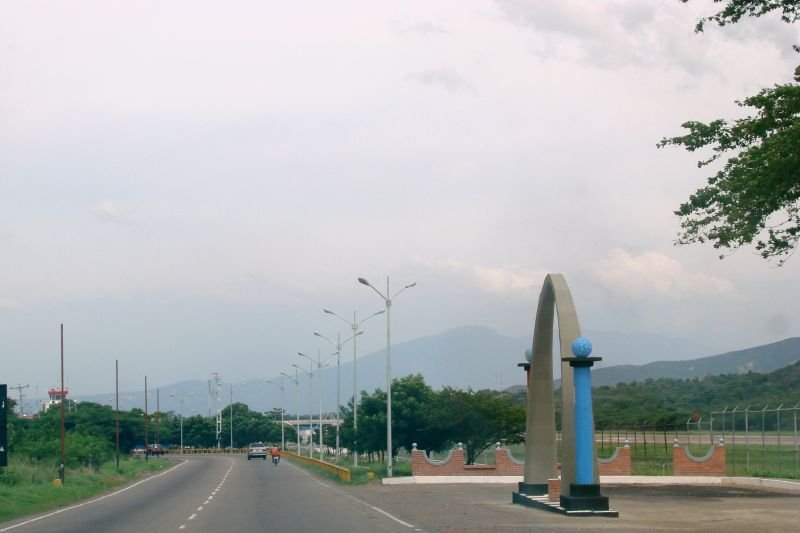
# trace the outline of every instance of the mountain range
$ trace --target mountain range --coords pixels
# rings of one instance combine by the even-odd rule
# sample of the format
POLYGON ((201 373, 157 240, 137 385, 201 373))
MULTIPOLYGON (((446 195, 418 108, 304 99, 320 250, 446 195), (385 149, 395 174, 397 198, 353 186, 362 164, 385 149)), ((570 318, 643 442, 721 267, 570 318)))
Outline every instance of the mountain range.
MULTIPOLYGON (((713 352, 714 348, 679 339, 648 335, 634 335, 586 330, 583 335, 591 339, 595 348, 593 355, 602 355, 604 359, 592 373, 593 385, 597 386, 665 377, 684 378, 731 373, 772 371, 800 360, 800 338, 791 338, 765 345, 711 356, 702 356, 713 352), (640 365, 632 364, 638 361, 651 361, 640 365)), ((518 364, 524 361, 524 352, 532 343, 532 338, 503 336, 491 328, 474 326, 457 328, 434 335, 392 345, 392 374, 395 378, 416 373, 422 374, 428 384, 437 389, 443 387, 501 390, 524 387, 525 374, 518 364)), ((254 378, 239 384, 222 384, 219 404, 209 401, 209 383, 205 380, 184 381, 160 388, 158 401, 154 391, 150 391, 149 405, 152 412, 158 404, 161 410, 179 413, 181 405, 171 396, 184 398, 184 415, 207 414, 229 405, 231 392, 234 402, 245 402, 252 410, 265 411, 281 406, 280 384, 283 383, 283 406, 288 413, 296 413, 296 398, 300 413, 318 413, 320 409, 320 382, 322 391, 322 411, 336 409, 337 364, 322 369, 321 376, 315 374, 311 390, 307 376, 300 374, 297 389, 292 381, 279 375, 254 378)), ((357 363, 358 390, 371 390, 386 387, 386 351, 381 350, 359 357, 357 363)), ((338 367, 341 404, 346 404, 353 394, 353 357, 344 350, 338 367)), ((144 391, 129 391, 120 394, 120 409, 144 406, 144 391)), ((81 401, 108 403, 111 395, 107 394, 77 397, 81 401)))

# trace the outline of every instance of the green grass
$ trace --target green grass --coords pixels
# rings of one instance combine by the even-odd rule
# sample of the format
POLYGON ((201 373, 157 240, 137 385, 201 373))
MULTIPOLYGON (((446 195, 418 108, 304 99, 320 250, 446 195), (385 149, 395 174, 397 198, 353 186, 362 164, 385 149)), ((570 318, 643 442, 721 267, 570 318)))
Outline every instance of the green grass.
POLYGON ((96 472, 90 468, 76 470, 68 469, 65 473, 65 484, 61 487, 53 486, 52 481, 58 477, 55 469, 26 459, 11 457, 8 467, 0 469, 0 511, 0 523, 17 518, 65 506, 94 496, 126 482, 145 473, 159 470, 173 464, 165 460, 154 459, 147 461, 122 459, 118 470, 115 461, 106 463, 96 472))

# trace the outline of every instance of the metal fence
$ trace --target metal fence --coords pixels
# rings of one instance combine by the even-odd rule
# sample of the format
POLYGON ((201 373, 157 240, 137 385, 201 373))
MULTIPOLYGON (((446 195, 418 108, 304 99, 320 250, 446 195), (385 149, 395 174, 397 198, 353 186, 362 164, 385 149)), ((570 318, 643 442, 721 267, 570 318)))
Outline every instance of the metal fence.
POLYGON ((605 426, 596 428, 597 449, 600 456, 610 456, 616 448, 627 444, 631 447, 634 470, 637 463, 660 463, 664 470, 672 461, 672 447, 675 442, 682 446, 687 446, 695 453, 704 453, 709 446, 717 445, 722 441, 726 448, 727 471, 731 475, 751 475, 760 474, 773 476, 800 477, 800 435, 798 428, 800 402, 790 407, 784 405, 756 407, 749 405, 743 408, 739 406, 711 412, 706 416, 695 415, 682 424, 654 424, 643 421, 628 425, 605 426))

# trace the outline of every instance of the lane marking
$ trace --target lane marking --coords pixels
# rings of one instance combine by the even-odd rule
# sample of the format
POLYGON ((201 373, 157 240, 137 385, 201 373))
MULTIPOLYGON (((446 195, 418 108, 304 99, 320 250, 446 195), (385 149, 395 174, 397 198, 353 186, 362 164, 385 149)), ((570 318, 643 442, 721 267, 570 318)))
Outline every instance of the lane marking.
MULTIPOLYGON (((197 513, 203 510, 205 504, 206 506, 213 497, 213 494, 216 494, 224 482, 224 480, 230 473, 232 469, 235 465, 235 461, 231 460, 231 464, 227 471, 223 477, 223 481, 218 485, 217 490, 213 491, 212 495, 208 497, 204 504, 197 508, 197 513)), ((195 513, 189 516, 188 520, 192 520, 198 515, 195 513)), ((180 529, 186 526, 182 526, 180 529)))
POLYGON ((187 525, 183 524, 181 525, 180 525, 178 529, 181 530, 186 528, 186 526, 187 525))
POLYGON ((299 470, 315 481, 323 487, 337 491, 362 505, 369 507, 396 522, 408 528, 412 528, 418 531, 422 531, 422 530, 413 525, 398 518, 383 510, 357 498, 331 485, 322 482, 312 475, 303 469, 296 467, 299 470))
POLYGON ((93 499, 89 501, 74 505, 61 509, 55 511, 5 528, 0 529, 0 533, 12 530, 18 527, 32 523, 71 510, 83 507, 117 495, 127 491, 139 485, 147 482, 151 480, 167 474, 188 463, 186 459, 181 462, 164 472, 146 478, 124 488, 109 494, 93 499))

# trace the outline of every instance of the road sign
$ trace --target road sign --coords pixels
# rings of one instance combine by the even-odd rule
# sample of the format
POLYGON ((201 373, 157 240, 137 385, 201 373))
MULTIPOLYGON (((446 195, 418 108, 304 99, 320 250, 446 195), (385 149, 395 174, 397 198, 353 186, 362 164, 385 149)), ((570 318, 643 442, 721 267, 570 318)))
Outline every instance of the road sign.
POLYGON ((5 467, 8 463, 8 450, 7 427, 7 384, 0 384, 0 467, 5 467))

